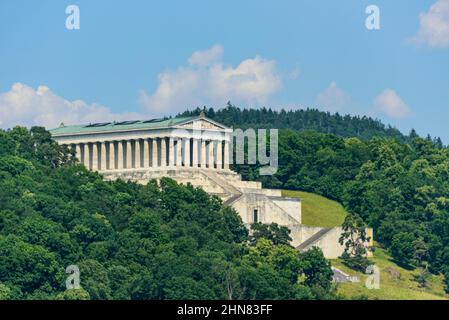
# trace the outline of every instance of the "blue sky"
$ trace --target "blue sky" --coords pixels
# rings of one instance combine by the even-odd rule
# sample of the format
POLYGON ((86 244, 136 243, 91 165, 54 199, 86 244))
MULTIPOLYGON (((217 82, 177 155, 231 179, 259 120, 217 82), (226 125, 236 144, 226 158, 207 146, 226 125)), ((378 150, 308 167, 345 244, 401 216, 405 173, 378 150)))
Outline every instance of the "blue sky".
POLYGON ((0 126, 5 128, 18 124, 55 126, 61 122, 70 123, 149 117, 174 114, 187 108, 205 105, 221 107, 229 100, 242 107, 300 108, 304 107, 377 117, 407 133, 413 126, 421 134, 440 136, 449 144, 449 131, 445 122, 449 115, 449 0, 345 1, 183 1, 83 1, 42 1, 2 0, 0 4, 0 126), (365 26, 366 6, 376 4, 380 10, 380 30, 368 30, 365 26), (80 30, 66 29, 66 6, 76 4, 80 10, 80 30))

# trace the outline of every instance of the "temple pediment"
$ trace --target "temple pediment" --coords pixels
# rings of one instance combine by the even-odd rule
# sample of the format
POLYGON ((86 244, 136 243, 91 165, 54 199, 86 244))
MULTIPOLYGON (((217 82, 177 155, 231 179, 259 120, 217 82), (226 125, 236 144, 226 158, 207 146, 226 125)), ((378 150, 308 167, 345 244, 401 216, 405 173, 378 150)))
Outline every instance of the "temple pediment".
POLYGON ((202 118, 200 119, 196 119, 177 125, 175 128, 205 130, 203 129, 216 130, 222 131, 229 128, 220 124, 216 122, 206 118, 202 118))

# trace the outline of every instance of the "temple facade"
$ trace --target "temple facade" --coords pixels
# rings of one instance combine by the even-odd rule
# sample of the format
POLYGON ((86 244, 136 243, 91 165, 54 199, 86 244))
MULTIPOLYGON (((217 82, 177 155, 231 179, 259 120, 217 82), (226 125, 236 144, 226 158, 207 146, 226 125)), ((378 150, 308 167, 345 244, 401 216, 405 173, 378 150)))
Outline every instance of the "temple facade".
POLYGON ((320 247, 327 258, 337 258, 343 251, 343 247, 337 242, 342 228, 324 228, 302 226, 301 203, 300 199, 282 197, 281 191, 262 188, 261 182, 243 181, 240 175, 230 170, 230 163, 233 138, 233 130, 202 115, 195 117, 180 117, 169 119, 156 119, 144 121, 132 121, 97 123, 85 125, 67 126, 63 125, 50 131, 56 142, 73 148, 79 161, 91 170, 100 172, 105 179, 112 180, 120 178, 144 184, 153 179, 157 180, 163 177, 169 177, 180 183, 189 183, 221 198, 225 204, 234 208, 247 226, 255 222, 274 223, 288 227, 291 231, 292 245, 303 251, 315 246, 320 247))
POLYGON ((136 170, 144 168, 149 168, 153 169, 170 167, 175 168, 203 168, 219 170, 229 170, 229 148, 231 129, 225 127, 209 121, 197 121, 194 126, 186 127, 184 122, 189 123, 189 118, 177 118, 168 120, 128 121, 109 123, 98 123, 81 126, 63 126, 50 131, 58 143, 73 147, 80 162, 93 171, 136 170))

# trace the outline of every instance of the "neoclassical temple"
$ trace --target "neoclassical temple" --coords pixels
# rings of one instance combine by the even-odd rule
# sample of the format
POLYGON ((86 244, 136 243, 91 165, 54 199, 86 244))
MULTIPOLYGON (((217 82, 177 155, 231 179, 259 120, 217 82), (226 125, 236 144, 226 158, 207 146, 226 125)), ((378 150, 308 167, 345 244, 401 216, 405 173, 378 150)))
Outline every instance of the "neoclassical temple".
POLYGON ((291 230, 292 244, 302 251, 307 250, 314 246, 319 246, 327 258, 335 258, 341 255, 343 248, 338 242, 342 228, 325 228, 305 226, 302 224, 301 201, 296 198, 283 197, 280 190, 262 188, 261 182, 243 181, 240 175, 230 170, 230 163, 233 138, 233 130, 202 115, 195 117, 183 117, 137 121, 109 122, 67 126, 63 124, 50 131, 56 142, 73 148, 79 161, 91 170, 100 172, 105 179, 112 180, 119 178, 145 184, 152 179, 168 177, 185 184, 189 183, 221 198, 224 204, 234 208, 247 226, 255 222, 274 223, 287 227, 291 230))
POLYGON ((96 171, 151 168, 153 169, 169 167, 178 168, 204 168, 220 170, 229 170, 229 147, 231 130, 210 120, 196 122, 195 126, 187 127, 190 118, 176 118, 163 120, 156 119, 145 121, 129 121, 106 123, 98 123, 76 126, 66 126, 62 125, 58 128, 51 130, 53 136, 59 143, 74 147, 80 162, 90 169, 96 171))

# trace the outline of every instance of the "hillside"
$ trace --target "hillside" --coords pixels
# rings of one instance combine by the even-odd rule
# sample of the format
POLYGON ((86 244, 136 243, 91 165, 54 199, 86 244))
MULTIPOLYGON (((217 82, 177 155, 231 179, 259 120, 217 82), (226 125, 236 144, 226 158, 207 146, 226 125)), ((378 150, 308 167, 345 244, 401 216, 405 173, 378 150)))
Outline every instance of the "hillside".
POLYGON ((384 249, 376 248, 373 257, 369 259, 374 264, 380 268, 380 286, 379 290, 366 288, 365 283, 366 279, 366 275, 348 268, 339 260, 333 260, 332 265, 352 276, 356 275, 360 278, 360 282, 356 283, 341 283, 337 285, 337 292, 348 299, 359 299, 396 300, 436 300, 447 299, 449 296, 444 294, 443 275, 431 275, 428 281, 428 285, 426 289, 419 288, 418 283, 414 280, 413 276, 418 274, 417 270, 408 270, 401 267, 394 263, 389 255, 384 249))
POLYGON ((282 195, 286 197, 300 198, 302 202, 302 223, 308 226, 323 227, 331 227, 338 226, 342 224, 346 215, 346 212, 341 204, 337 202, 316 194, 301 191, 283 190, 282 195))
POLYGON ((75 160, 73 152, 66 147, 55 143, 48 132, 38 126, 31 129, 17 127, 8 131, 0 131, 0 300, 62 299, 133 300, 185 299, 189 300, 226 299, 325 299, 335 297, 332 287, 332 272, 330 264, 318 249, 299 254, 283 240, 283 230, 275 226, 266 232, 249 234, 236 211, 223 205, 220 200, 191 185, 181 185, 170 179, 165 178, 142 185, 121 180, 105 181, 100 174, 89 171, 75 160), (76 265, 81 275, 79 289, 72 290, 66 286, 66 267, 76 265), (304 281, 298 284, 299 274, 304 281))
POLYGON ((445 290, 449 291, 449 190, 447 186, 449 162, 449 149, 432 140, 415 137, 409 142, 402 142, 396 139, 377 137, 366 140, 353 137, 348 138, 312 131, 296 132, 292 130, 280 130, 279 135, 279 168, 273 176, 260 176, 258 165, 245 165, 232 167, 246 179, 262 181, 264 187, 281 189, 306 191, 323 196, 341 203, 347 211, 361 219, 367 226, 374 229, 375 240, 390 252, 395 261, 412 269, 427 267, 432 273, 445 275, 445 290))
MULTIPOLYGON (((266 299, 315 298, 331 297, 328 277, 323 281, 312 278, 301 286, 268 258, 278 250, 275 246, 266 255, 256 240, 247 245, 248 236, 237 214, 198 189, 178 185, 168 178, 160 188, 152 182, 145 186, 119 181, 107 182, 99 175, 77 165, 72 152, 65 147, 56 145, 44 128, 17 128, 0 132, 0 274, 0 298, 19 299, 42 299, 65 298, 64 281, 64 267, 78 262, 86 280, 83 295, 94 299, 113 299, 225 298, 227 294, 222 285, 222 271, 232 272, 238 292, 234 297, 266 299), (125 274, 119 286, 115 286, 117 273, 125 274), (315 280, 325 289, 314 292, 315 280), (39 269, 27 270, 29 263, 39 265, 39 269), (269 277, 273 282, 258 281, 269 277), (245 288, 256 288, 250 293, 245 288)), ((399 263, 413 271, 404 271, 404 281, 385 286, 384 298, 417 297, 402 291, 407 289, 442 296, 442 290, 449 292, 449 189, 447 185, 449 173, 449 149, 427 139, 416 137, 409 142, 402 142, 397 139, 375 137, 367 140, 311 131, 281 130, 279 138, 279 167, 276 175, 259 177, 257 166, 234 166, 245 178, 261 180, 265 187, 309 191, 283 192, 303 199, 304 222, 311 225, 332 226, 341 224, 346 210, 375 229, 375 239, 399 263), (425 266, 436 275, 431 277, 429 291, 421 290, 409 279, 425 266)), ((321 252, 298 256, 294 248, 285 248, 289 259, 323 259, 321 252)), ((379 251, 376 263, 395 268, 387 255, 379 251)), ((365 293, 351 286, 347 295, 351 297, 365 293)), ((330 269, 324 261, 322 271, 327 275, 330 269)), ((304 269, 307 264, 292 264, 304 269)), ((293 273, 306 271, 296 268, 293 273)))
MULTIPOLYGON (((366 275, 348 268, 344 265, 340 259, 331 261, 332 265, 352 276, 359 276, 360 282, 356 283, 339 283, 336 291, 346 299, 362 299, 395 300, 436 300, 449 298, 444 292, 443 275, 430 275, 427 288, 423 289, 419 287, 413 276, 418 274, 418 270, 408 270, 396 264, 386 250, 377 247, 372 258, 368 259, 374 264, 380 268, 381 274, 381 284, 379 290, 369 290, 365 285, 366 275)), ((299 191, 283 190, 282 195, 288 197, 294 197, 302 199, 303 224, 310 226, 327 227, 334 227, 342 224, 347 213, 340 203, 326 198, 316 194, 299 191)))

